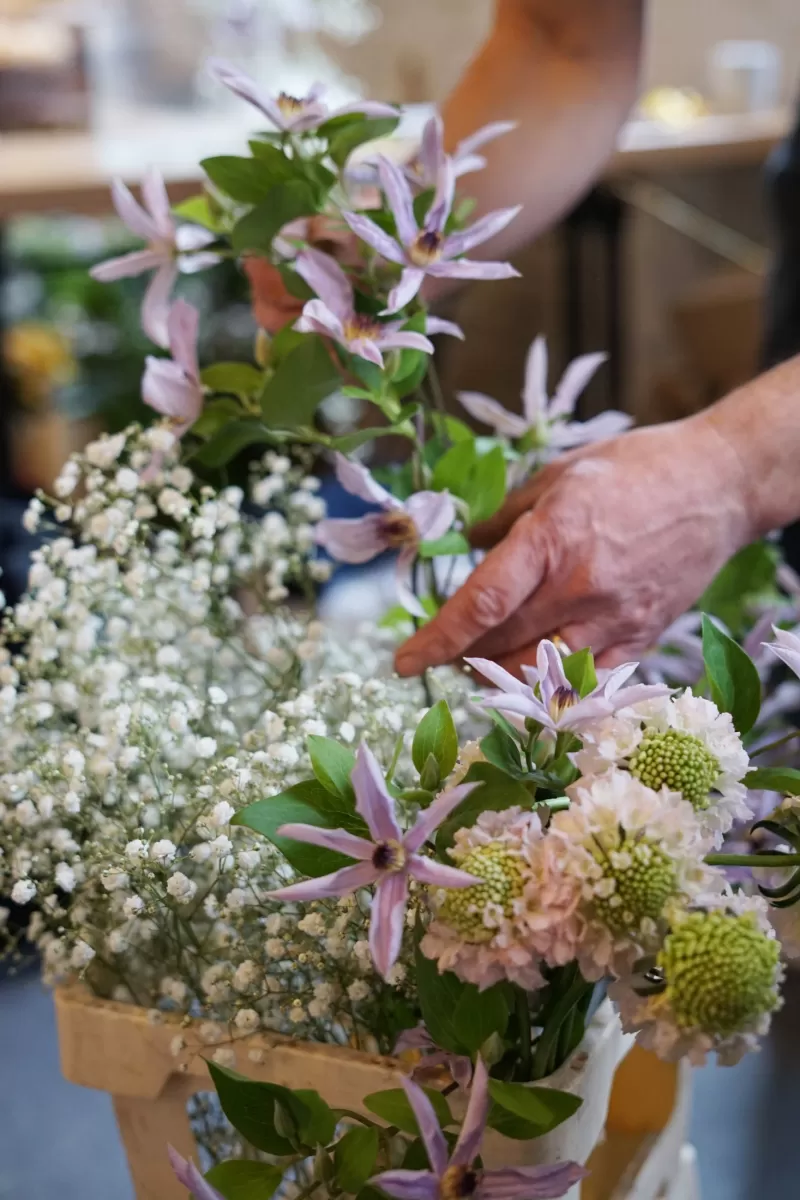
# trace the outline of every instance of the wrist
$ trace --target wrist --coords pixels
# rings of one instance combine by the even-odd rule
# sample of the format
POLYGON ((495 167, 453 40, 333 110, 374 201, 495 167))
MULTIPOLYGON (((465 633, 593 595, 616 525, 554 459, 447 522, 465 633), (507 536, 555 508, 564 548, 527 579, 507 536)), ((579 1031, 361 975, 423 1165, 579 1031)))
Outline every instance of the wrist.
POLYGON ((698 461, 724 505, 728 519, 728 530, 732 553, 765 535, 773 526, 764 516, 761 496, 754 482, 755 475, 750 458, 753 446, 742 438, 736 424, 726 420, 722 405, 716 405, 688 419, 686 423, 699 452, 698 461))

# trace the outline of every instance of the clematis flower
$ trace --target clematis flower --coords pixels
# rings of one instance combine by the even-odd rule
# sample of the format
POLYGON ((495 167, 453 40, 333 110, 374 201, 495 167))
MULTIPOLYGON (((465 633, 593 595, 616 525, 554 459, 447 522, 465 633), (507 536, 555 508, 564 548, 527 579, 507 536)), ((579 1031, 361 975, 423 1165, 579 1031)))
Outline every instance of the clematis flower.
POLYGON ((467 887, 478 882, 474 876, 421 855, 419 851, 438 827, 474 788, 476 784, 464 784, 443 793, 419 815, 413 827, 403 835, 397 821, 394 804, 377 761, 367 746, 362 743, 357 752, 351 779, 356 798, 356 810, 367 824, 372 840, 356 836, 341 829, 326 829, 304 824, 286 824, 278 830, 279 835, 333 850, 358 860, 357 865, 346 867, 329 875, 299 883, 268 893, 272 898, 289 901, 304 901, 346 895, 370 885, 375 885, 369 936, 371 954, 377 970, 385 979, 398 957, 401 946, 410 876, 425 884, 444 887, 467 887))
POLYGON ((142 309, 142 327, 149 338, 164 349, 169 346, 167 326, 170 296, 179 273, 194 273, 214 265, 221 260, 217 254, 201 251, 215 240, 215 235, 199 226, 189 224, 176 227, 163 179, 157 170, 153 169, 146 174, 141 186, 144 204, 140 205, 122 181, 117 178, 112 185, 112 197, 117 213, 130 230, 148 243, 147 248, 96 265, 89 273, 95 280, 109 282, 155 270, 155 274, 145 294, 142 309))
POLYGON ((169 1144, 168 1154, 175 1174, 179 1182, 186 1187, 195 1200, 224 1200, 221 1194, 211 1185, 207 1182, 197 1167, 192 1161, 185 1159, 169 1144))
POLYGON ((488 1090, 489 1075, 483 1060, 478 1058, 468 1106, 457 1142, 451 1154, 430 1100, 422 1088, 404 1077, 402 1082, 419 1127, 431 1169, 427 1171, 397 1169, 385 1171, 373 1177, 370 1182, 398 1200, 500 1200, 538 1200, 563 1196, 588 1173, 579 1164, 568 1162, 547 1166, 513 1167, 485 1170, 474 1165, 485 1130, 490 1101, 488 1090))
MULTIPOLYGON (((435 187, 439 173, 445 161, 445 156, 442 117, 436 114, 425 124, 418 152, 403 166, 403 172, 410 183, 422 189, 435 187)), ((486 158, 475 153, 480 147, 513 130, 519 124, 514 121, 498 121, 483 126, 472 135, 458 143, 452 155, 453 171, 456 178, 486 166, 486 158)))
POLYGON ((381 350, 409 348, 432 354, 434 348, 430 340, 421 333, 402 329, 402 320, 384 323, 355 311, 353 287, 347 275, 333 258, 319 251, 309 248, 299 254, 296 261, 296 271, 317 294, 318 298, 307 302, 294 328, 301 332, 314 332, 333 339, 349 351, 382 368, 384 364, 381 350))
POLYGON ((500 689, 481 696, 478 702, 482 707, 494 708, 509 715, 519 728, 524 728, 525 719, 532 719, 551 731, 577 731, 584 726, 630 705, 669 694, 672 689, 663 684, 622 686, 637 668, 638 663, 628 663, 611 670, 592 692, 582 699, 567 678, 558 649, 550 640, 542 640, 537 649, 537 667, 522 666, 525 684, 491 661, 478 658, 469 658, 465 661, 500 689))
POLYGON ((776 641, 763 644, 787 665, 794 673, 800 677, 800 635, 772 626, 776 641))
POLYGON ((449 1071, 455 1083, 464 1091, 468 1089, 472 1080, 473 1066, 471 1059, 465 1055, 458 1055, 444 1050, 436 1043, 424 1024, 420 1024, 413 1028, 405 1030, 397 1038, 393 1051, 396 1057, 408 1052, 419 1052, 421 1056, 413 1069, 413 1073, 423 1077, 427 1072, 443 1067, 449 1071))
POLYGON ((316 528, 316 541, 336 560, 351 563, 365 563, 387 550, 399 550, 397 569, 398 596, 408 611, 420 617, 425 613, 411 588, 411 572, 420 541, 436 541, 449 530, 455 518, 455 507, 449 492, 420 491, 402 503, 378 483, 366 468, 337 453, 336 458, 336 476, 341 485, 350 493, 369 503, 380 505, 383 511, 358 518, 340 519, 331 518, 320 521, 316 528))
POLYGON ((305 97, 299 98, 282 92, 273 97, 248 76, 230 63, 219 59, 210 59, 207 65, 212 76, 235 94, 255 107, 279 129, 287 133, 304 133, 314 130, 331 119, 349 114, 358 114, 368 118, 399 117, 401 113, 394 107, 387 104, 362 100, 332 109, 328 108, 322 99, 325 91, 324 85, 316 83, 305 97))
POLYGON ((172 432, 178 438, 182 437, 199 417, 203 406, 203 392, 197 355, 197 341, 199 312, 184 300, 177 300, 170 310, 167 323, 168 344, 172 355, 170 359, 147 356, 142 385, 142 398, 147 405, 170 419, 172 432))
POLYGON ((607 356, 603 353, 594 353, 577 357, 567 368, 551 400, 547 394, 548 357, 545 338, 536 337, 529 350, 526 363, 522 415, 510 412, 500 403, 481 393, 459 391, 458 398, 463 407, 476 419, 491 426, 500 434, 514 439, 529 438, 538 447, 561 451, 616 435, 631 426, 632 417, 617 411, 605 412, 589 420, 577 422, 570 421, 578 398, 607 356))
POLYGON ((460 279, 506 279, 520 274, 508 263, 474 261, 460 257, 504 229, 520 210, 520 206, 491 212, 460 233, 445 234, 445 227, 453 202, 455 177, 452 163, 447 159, 440 170, 435 195, 421 229, 414 215, 412 191, 401 169, 384 157, 378 159, 379 178, 395 219, 398 239, 391 236, 363 214, 348 212, 342 214, 354 233, 386 259, 403 267, 400 280, 390 293, 386 312, 394 312, 405 306, 418 292, 425 276, 460 279))

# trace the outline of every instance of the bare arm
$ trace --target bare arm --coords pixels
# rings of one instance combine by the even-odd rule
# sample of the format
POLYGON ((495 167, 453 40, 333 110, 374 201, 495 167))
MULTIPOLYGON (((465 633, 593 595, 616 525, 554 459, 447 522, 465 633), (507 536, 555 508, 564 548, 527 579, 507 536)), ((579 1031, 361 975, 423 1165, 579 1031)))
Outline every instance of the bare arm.
POLYGON ((636 97, 641 49, 644 0, 497 0, 494 30, 443 108, 448 149, 482 125, 495 120, 518 120, 519 128, 486 148, 490 169, 469 176, 465 192, 477 198, 480 212, 523 202, 523 211, 513 224, 483 250, 492 257, 524 244, 562 216, 596 179, 614 148, 616 137, 636 97))

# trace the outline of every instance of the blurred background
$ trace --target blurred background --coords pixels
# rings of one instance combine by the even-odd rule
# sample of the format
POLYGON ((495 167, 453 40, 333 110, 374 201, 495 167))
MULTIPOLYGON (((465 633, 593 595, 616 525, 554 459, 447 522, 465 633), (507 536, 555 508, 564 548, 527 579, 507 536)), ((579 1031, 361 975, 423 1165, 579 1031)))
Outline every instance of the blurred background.
MULTIPOLYGON (((108 185, 113 174, 135 184, 151 163, 163 169, 174 202, 196 192, 203 155, 242 150, 256 115, 206 79, 201 64, 210 52, 233 60, 275 91, 303 94, 314 80, 324 81, 336 100, 366 95, 407 105, 406 136, 421 128, 429 105, 444 98, 490 28, 493 0, 104 0, 101 4, 0 0, 0 567, 10 600, 22 589, 30 545, 19 524, 28 495, 51 482, 66 454, 100 427, 121 427, 138 414, 142 359, 150 347, 139 328, 140 280, 108 286, 90 280, 89 265, 130 247, 124 229, 109 215, 108 185)), ((584 416, 613 405, 648 423, 689 414, 756 374, 762 357, 763 301, 775 229, 787 204, 800 223, 800 195, 769 199, 765 179, 782 164, 777 148, 792 127, 800 77, 800 6, 792 0, 651 0, 642 96, 602 182, 563 223, 518 256, 522 279, 463 292, 450 304, 468 339, 443 349, 439 368, 447 393, 464 386, 517 405, 524 353, 536 332, 548 334, 554 370, 580 351, 608 349, 612 363, 587 392, 584 416)), ((72 1088, 59 1078, 50 1007, 34 974, 0 980, 0 1198, 17 1200, 128 1200, 131 1194, 107 1099, 72 1088)), ((756 1196, 795 1197, 800 1154, 794 1133, 792 1094, 800 1048, 791 1002, 764 1053, 731 1072, 708 1068, 696 1081, 694 1133, 705 1200, 752 1200, 756 1196)), ((250 352, 254 330, 244 279, 232 264, 181 284, 204 314, 204 344, 210 357, 235 359, 250 352)))

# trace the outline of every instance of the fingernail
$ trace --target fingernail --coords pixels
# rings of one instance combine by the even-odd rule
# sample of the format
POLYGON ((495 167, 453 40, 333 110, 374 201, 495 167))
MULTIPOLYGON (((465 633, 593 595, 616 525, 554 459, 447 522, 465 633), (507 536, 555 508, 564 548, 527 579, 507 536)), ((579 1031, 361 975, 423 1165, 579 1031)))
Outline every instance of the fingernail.
POLYGON ((413 654, 398 652, 395 657, 395 668, 398 673, 402 675, 407 674, 415 674, 415 660, 413 654))

